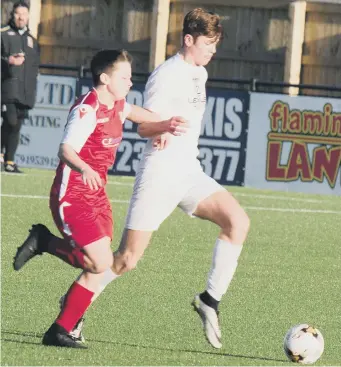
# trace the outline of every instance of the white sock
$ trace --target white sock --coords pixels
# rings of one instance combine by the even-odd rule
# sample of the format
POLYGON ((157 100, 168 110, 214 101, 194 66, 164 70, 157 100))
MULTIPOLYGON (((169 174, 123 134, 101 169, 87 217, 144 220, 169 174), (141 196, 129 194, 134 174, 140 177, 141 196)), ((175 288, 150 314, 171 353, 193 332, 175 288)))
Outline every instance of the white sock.
POLYGON ((216 241, 213 256, 211 268, 208 277, 207 287, 207 291, 212 297, 218 301, 220 301, 222 297, 226 292, 233 277, 238 264, 238 259, 242 250, 242 245, 235 245, 223 240, 218 238, 216 241))
POLYGON ((120 276, 113 272, 111 268, 108 268, 105 272, 102 280, 99 286, 99 288, 97 292, 95 292, 92 298, 91 302, 92 302, 101 294, 108 284, 109 284, 118 277, 120 276))

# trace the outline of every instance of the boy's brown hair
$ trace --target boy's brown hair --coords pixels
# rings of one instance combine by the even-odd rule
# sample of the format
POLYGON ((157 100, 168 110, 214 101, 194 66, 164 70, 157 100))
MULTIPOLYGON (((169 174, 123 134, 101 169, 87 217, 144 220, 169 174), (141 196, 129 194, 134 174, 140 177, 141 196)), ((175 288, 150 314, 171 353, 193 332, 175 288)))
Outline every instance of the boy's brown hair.
POLYGON ((201 8, 196 8, 186 14, 183 24, 183 37, 187 34, 192 35, 195 41, 198 36, 206 36, 206 37, 219 39, 222 35, 223 29, 221 24, 219 15, 212 12, 209 12, 201 8))
POLYGON ((94 86, 99 85, 100 81, 100 75, 103 73, 108 73, 113 70, 118 62, 127 62, 132 63, 132 56, 125 50, 102 50, 98 52, 93 58, 90 67, 94 86))

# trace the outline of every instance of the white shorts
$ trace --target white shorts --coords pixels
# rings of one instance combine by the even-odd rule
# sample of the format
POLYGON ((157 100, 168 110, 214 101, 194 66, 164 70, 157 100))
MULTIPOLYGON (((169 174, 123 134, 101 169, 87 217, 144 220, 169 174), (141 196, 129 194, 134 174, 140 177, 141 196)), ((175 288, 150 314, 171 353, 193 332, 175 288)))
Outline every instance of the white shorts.
POLYGON ((214 193, 220 191, 225 191, 225 189, 213 179, 200 170, 193 173, 176 177, 170 176, 166 177, 162 175, 161 179, 156 172, 152 175, 148 175, 140 171, 136 177, 132 198, 131 198, 125 227, 129 229, 147 231, 155 231, 162 223, 174 210, 177 206, 190 216, 192 216, 200 202, 214 193))

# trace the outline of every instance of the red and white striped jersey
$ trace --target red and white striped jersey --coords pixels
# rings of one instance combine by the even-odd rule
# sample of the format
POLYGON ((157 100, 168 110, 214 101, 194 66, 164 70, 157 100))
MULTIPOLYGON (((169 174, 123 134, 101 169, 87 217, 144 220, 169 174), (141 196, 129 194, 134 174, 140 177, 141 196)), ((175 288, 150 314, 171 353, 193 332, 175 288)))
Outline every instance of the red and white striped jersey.
MULTIPOLYGON (((117 101, 112 109, 108 109, 106 105, 101 104, 96 90, 92 89, 86 94, 80 97, 71 108, 68 117, 61 143, 69 144, 78 154, 80 158, 98 172, 104 185, 107 181, 107 171, 113 164, 115 160, 117 149, 122 139, 123 130, 122 126, 132 107, 124 99, 117 101)), ((85 195, 86 199, 90 199, 91 196, 97 196, 98 192, 90 190, 90 188, 83 183, 81 174, 73 170, 61 161, 57 167, 55 179, 51 190, 51 194, 58 195, 61 201, 65 196, 79 198, 80 195, 85 195)))

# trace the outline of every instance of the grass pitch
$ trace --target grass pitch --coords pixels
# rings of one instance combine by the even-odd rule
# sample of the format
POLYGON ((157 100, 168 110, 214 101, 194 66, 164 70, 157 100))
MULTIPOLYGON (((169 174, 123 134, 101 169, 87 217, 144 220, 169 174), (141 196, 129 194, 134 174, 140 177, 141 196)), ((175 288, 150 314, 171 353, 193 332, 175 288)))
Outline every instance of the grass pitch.
MULTIPOLYGON (((341 197, 336 197, 273 192, 241 188, 230 188, 251 217, 251 230, 243 251, 235 277, 220 307, 223 348, 217 351, 208 345, 203 335, 199 318, 190 305, 194 294, 204 289, 218 230, 212 223, 189 218, 178 209, 165 221, 154 237, 137 269, 113 282, 88 310, 84 332, 90 349, 84 351, 41 346, 42 335, 57 316, 59 299, 80 272, 48 254, 34 259, 18 272, 12 269, 12 260, 17 248, 26 237, 31 224, 41 221, 57 234, 48 207, 48 195, 54 172, 25 169, 26 175, 2 174, 1 277, 1 366, 41 366, 188 365, 230 365, 277 366, 290 365, 283 352, 282 344, 285 333, 292 326, 299 323, 311 323, 321 330, 325 339, 325 352, 316 365, 341 365, 341 197)), ((117 247, 123 227, 133 183, 133 178, 111 176, 107 191, 113 202, 115 225, 115 238, 112 249, 117 247)))

